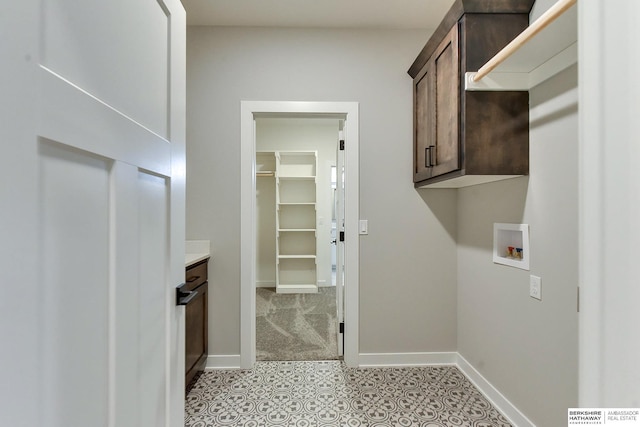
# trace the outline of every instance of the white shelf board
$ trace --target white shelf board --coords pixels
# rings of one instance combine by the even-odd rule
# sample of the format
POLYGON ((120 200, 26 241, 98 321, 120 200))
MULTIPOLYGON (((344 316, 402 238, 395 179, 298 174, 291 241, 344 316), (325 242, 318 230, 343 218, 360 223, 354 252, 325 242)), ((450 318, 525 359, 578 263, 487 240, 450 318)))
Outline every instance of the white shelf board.
POLYGON ((279 151, 277 152, 280 157, 306 157, 315 156, 318 152, 314 150, 310 150, 304 151, 305 150, 301 150, 299 151, 279 151))
POLYGON ((314 202, 278 202, 278 205, 285 206, 313 206, 317 204, 314 202))
POLYGON ((278 176, 280 180, 315 180, 316 177, 313 175, 287 175, 279 174, 278 176))
POLYGON ((567 68, 577 63, 578 55, 577 40, 578 36, 577 21, 577 7, 573 6, 555 20, 498 66, 485 77, 478 82, 473 82, 472 78, 476 74, 468 71, 465 76, 465 89, 469 91, 489 91, 528 90, 567 68))
POLYGON ((316 255, 283 255, 281 254, 277 256, 280 259, 316 259, 316 255))

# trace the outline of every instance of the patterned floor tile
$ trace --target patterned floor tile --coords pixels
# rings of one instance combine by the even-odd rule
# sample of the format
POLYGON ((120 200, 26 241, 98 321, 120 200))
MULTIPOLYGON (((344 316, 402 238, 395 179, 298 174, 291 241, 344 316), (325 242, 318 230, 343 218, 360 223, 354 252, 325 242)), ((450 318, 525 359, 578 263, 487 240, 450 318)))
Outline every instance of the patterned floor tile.
POLYGON ((253 370, 227 370, 207 371, 198 380, 187 397, 185 427, 237 426, 246 427, 328 427, 443 427, 460 426, 483 427, 510 427, 509 423, 455 366, 445 366, 410 368, 392 368, 358 369, 347 368, 342 361, 290 361, 286 362, 258 362, 253 370))

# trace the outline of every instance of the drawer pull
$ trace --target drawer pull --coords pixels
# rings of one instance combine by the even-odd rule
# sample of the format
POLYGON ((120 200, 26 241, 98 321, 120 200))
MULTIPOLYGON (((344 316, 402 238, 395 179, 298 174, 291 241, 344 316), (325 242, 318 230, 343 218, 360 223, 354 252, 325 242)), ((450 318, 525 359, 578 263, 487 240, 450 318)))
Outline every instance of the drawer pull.
POLYGON ((182 289, 185 284, 183 283, 176 288, 176 297, 177 305, 186 305, 190 302, 198 295, 198 291, 183 291, 182 289))
POLYGON ((196 281, 201 277, 199 276, 192 276, 187 279, 187 283, 191 283, 196 281))

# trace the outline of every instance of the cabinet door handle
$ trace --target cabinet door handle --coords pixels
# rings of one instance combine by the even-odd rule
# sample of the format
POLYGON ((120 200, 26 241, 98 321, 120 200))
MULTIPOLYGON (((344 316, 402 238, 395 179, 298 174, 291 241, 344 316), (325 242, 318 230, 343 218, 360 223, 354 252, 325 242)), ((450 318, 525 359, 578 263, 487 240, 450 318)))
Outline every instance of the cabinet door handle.
POLYGON ((431 167, 429 163, 430 159, 430 147, 425 147, 424 165, 426 169, 427 168, 431 167))
POLYGON ((433 160, 433 152, 435 151, 435 147, 436 146, 433 145, 429 146, 429 163, 430 167, 436 166, 433 160))
POLYGON ((198 291, 183 291, 182 288, 186 285, 183 283, 176 288, 176 305, 186 305, 194 299, 198 295, 198 291))

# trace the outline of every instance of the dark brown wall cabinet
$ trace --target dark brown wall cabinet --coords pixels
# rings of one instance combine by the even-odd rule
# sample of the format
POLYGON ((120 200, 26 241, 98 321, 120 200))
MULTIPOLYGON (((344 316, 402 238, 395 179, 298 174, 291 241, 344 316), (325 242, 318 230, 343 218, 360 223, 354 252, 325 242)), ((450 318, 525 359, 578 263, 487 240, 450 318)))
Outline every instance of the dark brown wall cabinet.
POLYGON ((204 370, 208 354, 208 271, 207 267, 208 259, 206 259, 186 268, 186 274, 185 291, 196 291, 197 295, 185 306, 185 377, 186 391, 188 392, 193 385, 196 374, 204 370))
POLYGON ((416 187, 459 187, 529 174, 529 95, 527 91, 493 92, 481 92, 465 91, 465 71, 476 71, 486 62, 528 26, 530 10, 535 0, 457 0, 418 56, 407 73, 414 79, 414 182, 416 187))

